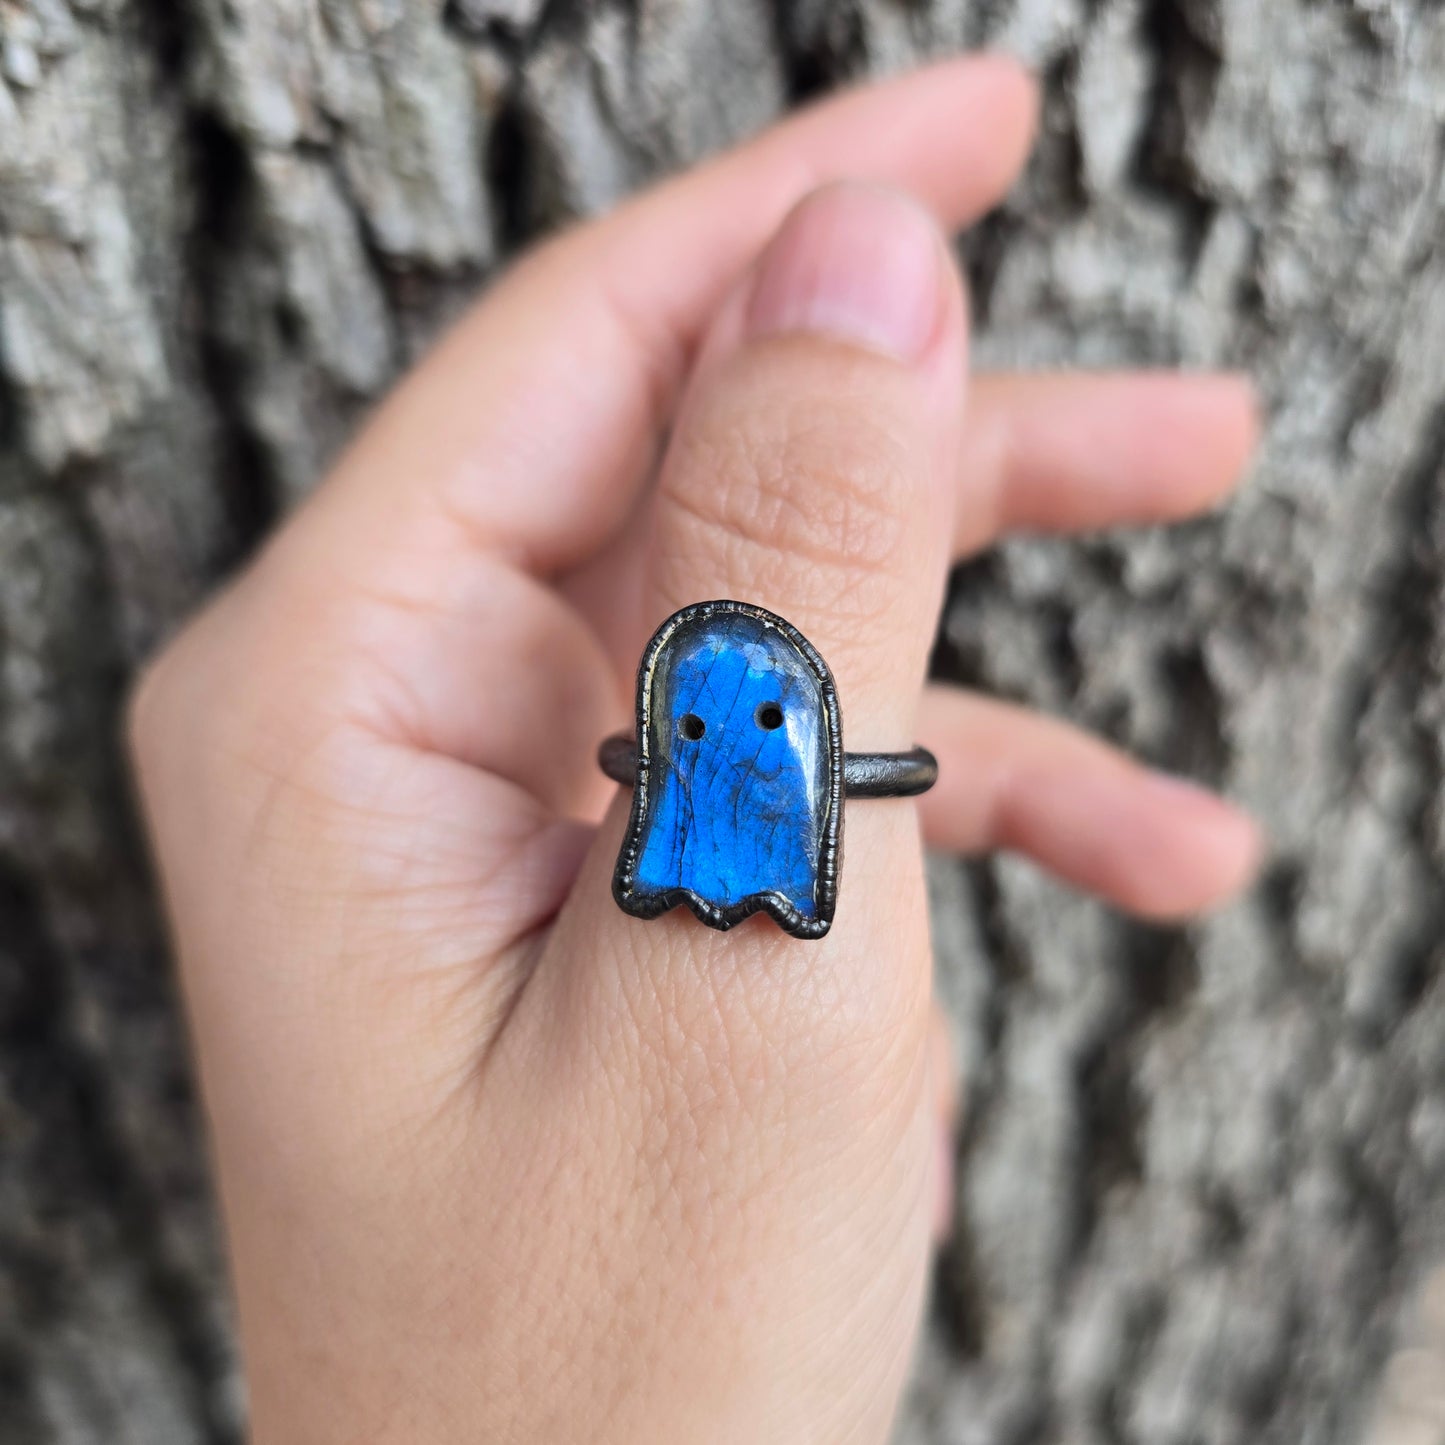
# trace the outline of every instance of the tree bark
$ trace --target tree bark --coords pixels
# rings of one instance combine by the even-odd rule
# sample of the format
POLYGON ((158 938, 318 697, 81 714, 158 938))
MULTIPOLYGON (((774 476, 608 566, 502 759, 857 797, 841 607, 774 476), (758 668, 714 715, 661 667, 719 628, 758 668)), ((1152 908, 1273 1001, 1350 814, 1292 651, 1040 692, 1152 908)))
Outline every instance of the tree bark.
POLYGON ((1072 716, 1161 763, 1219 784, 1263 815, 1275 843, 1267 878, 1248 901, 1206 926, 1170 933, 1128 923, 1008 860, 933 866, 941 986, 955 1011, 969 1089, 957 1221, 901 1437, 955 1444, 1345 1442, 1376 1438, 1445 1443, 1445 1411, 1427 1341, 1445 1347, 1445 1301, 1421 1289, 1445 1249, 1445 508, 1445 253, 1441 252, 1445 13, 1426 0, 338 0, 15 0, 0 8, 0 1442, 233 1441, 244 1416, 202 1148, 168 966, 117 752, 118 701, 135 666, 315 479, 362 412, 517 246, 753 129, 817 90, 972 45, 1013 49, 1047 78, 1044 134, 1026 182, 966 243, 985 365, 1242 365, 1270 400, 1269 436, 1254 482, 1221 517, 1166 533, 1010 543, 958 573, 937 656, 944 674, 1072 716))

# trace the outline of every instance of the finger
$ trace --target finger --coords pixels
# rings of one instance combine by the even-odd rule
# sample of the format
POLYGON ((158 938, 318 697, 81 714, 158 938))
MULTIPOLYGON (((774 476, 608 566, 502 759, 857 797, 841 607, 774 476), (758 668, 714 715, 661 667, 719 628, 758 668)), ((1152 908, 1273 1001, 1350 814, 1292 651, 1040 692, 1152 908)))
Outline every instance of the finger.
MULTIPOLYGON (((649 1236, 708 1270, 711 1329, 731 1340, 750 1329, 748 1293, 729 1281, 767 1279, 767 1317, 786 1320, 799 1355, 751 1362, 771 1400, 810 1391, 818 1339, 889 1320, 889 1339, 860 1352, 860 1370, 808 1425, 819 1436, 883 1429, 905 1370, 907 1334, 919 1308, 932 1225, 936 1124, 928 1056, 930 956, 916 809, 904 800, 850 806, 836 916, 826 938, 803 943, 760 916, 725 934, 704 927, 683 907, 647 922, 619 910, 609 888, 628 812, 618 799, 509 1026, 503 1067, 563 1067, 580 1052, 597 1062, 584 1115, 622 1119, 611 1140, 566 1145, 608 1152, 592 1169, 623 1169, 648 1181, 649 1236)), ((938 228, 912 201, 871 187, 825 187, 790 214, 758 265, 726 302, 684 401, 658 483, 645 605, 651 623, 689 602, 729 597, 759 604, 795 623, 832 667, 848 746, 890 749, 909 742, 949 560, 964 383, 965 323, 960 282, 938 228)), ((733 798, 678 800, 699 831, 659 849, 659 866, 685 867, 709 902, 794 885, 767 874, 777 836, 808 835, 797 815, 764 817, 748 785, 769 770, 744 767, 755 730, 751 696, 737 712, 716 698, 710 777, 741 779, 733 798), (729 879, 702 883, 711 856, 729 879), (730 827, 736 844, 713 848, 730 827)), ((756 1418, 719 1421, 718 1438, 753 1439, 776 1434, 756 1418)), ((806 693, 797 699, 800 739, 812 725, 806 693)), ((799 913, 820 895, 798 893, 799 913)))
POLYGON ((650 570, 652 621, 704 594, 745 596, 786 614, 824 649, 843 695, 856 747, 907 739, 949 555, 935 528, 954 516, 951 476, 940 477, 940 461, 956 462, 961 439, 965 339, 961 282, 923 214, 895 194, 853 185, 824 188, 796 210, 716 326, 661 477, 650 570), (941 390, 945 377, 958 384, 954 395, 941 390))
POLYGON ((1070 726, 1021 708, 948 688, 933 687, 926 693, 919 726, 921 740, 940 757, 939 785, 922 800, 925 834, 933 847, 966 854, 1005 848, 1026 855, 1068 882, 1141 916, 1161 920, 1180 919, 1223 903, 1245 886, 1257 870, 1263 847, 1257 826, 1236 808, 1188 782, 1148 770, 1121 753, 1070 726))
POLYGON ((1013 61, 990 57, 956 60, 828 102, 720 159, 549 245, 515 268, 397 392, 320 498, 328 524, 356 529, 384 545, 367 551, 366 565, 375 567, 399 533, 418 526, 459 544, 499 550, 541 571, 566 567, 618 525, 631 508, 699 334, 728 287, 795 202, 811 187, 843 175, 895 185, 916 195, 948 227, 964 226, 997 202, 1013 181, 1029 147, 1036 101, 1033 84, 1013 61))
POLYGON ((1239 375, 1132 374, 995 375, 976 378, 962 469, 962 491, 955 545, 958 555, 971 554, 1011 530, 1057 532, 1180 520, 1210 508, 1234 488, 1259 438, 1258 404, 1251 384, 1239 375))

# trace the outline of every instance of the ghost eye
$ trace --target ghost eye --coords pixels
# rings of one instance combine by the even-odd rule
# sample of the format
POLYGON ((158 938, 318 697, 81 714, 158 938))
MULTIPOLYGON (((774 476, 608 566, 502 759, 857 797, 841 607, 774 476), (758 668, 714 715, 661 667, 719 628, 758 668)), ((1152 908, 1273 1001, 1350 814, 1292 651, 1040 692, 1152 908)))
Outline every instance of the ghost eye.
POLYGON ((765 702, 760 704, 755 713, 755 721, 760 728, 769 731, 775 730, 782 726, 784 718, 781 706, 775 702, 765 702))
POLYGON ((689 741, 699 741, 705 735, 706 725, 702 719, 693 713, 686 713, 679 718, 678 727, 679 734, 682 738, 689 741))

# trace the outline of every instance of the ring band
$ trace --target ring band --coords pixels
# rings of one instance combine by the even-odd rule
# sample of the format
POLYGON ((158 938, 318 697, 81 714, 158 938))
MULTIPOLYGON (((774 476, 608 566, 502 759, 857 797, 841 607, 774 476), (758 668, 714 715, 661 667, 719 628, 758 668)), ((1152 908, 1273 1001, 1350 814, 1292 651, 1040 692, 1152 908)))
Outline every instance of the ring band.
MULTIPOLYGON (((908 753, 844 753, 844 793, 846 798, 885 798, 918 796, 930 790, 937 782, 939 769, 936 757, 924 747, 916 747, 908 753)), ((598 748, 598 765, 609 779, 630 788, 636 782, 637 748, 633 737, 620 733, 605 738, 598 748)))
POLYGON ((602 741, 597 758, 605 775, 633 789, 631 813, 613 876, 613 896, 625 913, 650 920, 683 905, 708 926, 724 931, 756 912, 765 912, 794 937, 818 939, 827 933, 834 917, 841 864, 844 798, 911 797, 929 790, 938 778, 938 761, 923 747, 907 753, 843 753, 841 710, 832 673, 814 647, 786 620, 756 605, 721 599, 684 608, 661 624, 644 651, 638 671, 635 738, 618 734, 602 741))

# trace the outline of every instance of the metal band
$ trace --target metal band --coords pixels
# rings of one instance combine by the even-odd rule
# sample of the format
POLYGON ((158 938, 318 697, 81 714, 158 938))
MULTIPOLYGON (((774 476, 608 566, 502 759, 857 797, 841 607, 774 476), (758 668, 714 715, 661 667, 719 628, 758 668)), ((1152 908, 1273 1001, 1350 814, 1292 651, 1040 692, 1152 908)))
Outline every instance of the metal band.
MULTIPOLYGON (((845 753, 844 758, 844 791, 848 798, 880 798, 917 796, 933 788, 938 776, 938 763, 933 754, 921 746, 907 753, 845 753)), ((634 786, 637 762, 635 740, 626 734, 616 734, 605 739, 599 747, 598 762, 605 775, 624 786, 634 786)))

